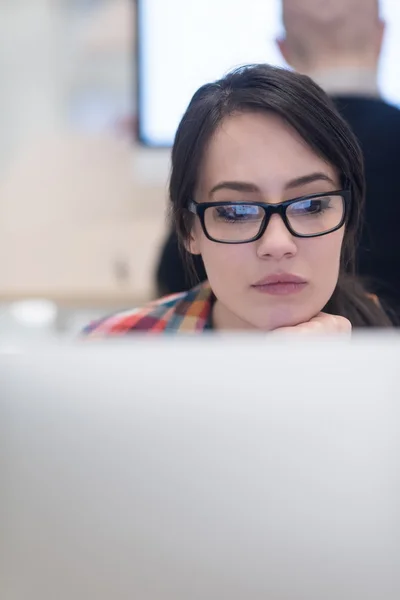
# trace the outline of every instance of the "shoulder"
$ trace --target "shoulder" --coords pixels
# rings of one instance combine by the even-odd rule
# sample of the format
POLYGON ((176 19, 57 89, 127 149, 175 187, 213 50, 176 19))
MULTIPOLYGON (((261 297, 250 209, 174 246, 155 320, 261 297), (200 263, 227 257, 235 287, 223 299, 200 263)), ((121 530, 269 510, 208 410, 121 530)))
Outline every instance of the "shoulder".
POLYGON ((136 332, 142 332, 189 331, 197 331, 205 328, 211 311, 212 303, 212 291, 206 283, 187 292, 171 295, 152 302, 142 308, 137 308, 118 313, 92 323, 85 328, 83 335, 91 337, 117 336, 136 332))
POLYGON ((84 335, 102 335, 121 334, 128 333, 133 330, 158 331, 163 329, 165 320, 168 316, 169 311, 174 309, 179 302, 185 297, 185 294, 176 294, 178 295, 167 296, 149 304, 144 307, 131 309, 111 315, 90 324, 84 330, 84 335))
POLYGON ((400 126, 400 110, 395 106, 379 98, 356 96, 336 96, 333 99, 339 111, 342 115, 352 123, 365 123, 366 118, 369 125, 380 124, 384 121, 390 121, 391 125, 395 127, 400 126))
POLYGON ((335 99, 337 108, 344 119, 348 122, 356 136, 364 153, 366 173, 368 185, 367 197, 374 198, 377 194, 371 191, 371 181, 379 185, 381 177, 385 177, 390 185, 397 189, 397 173, 400 157, 398 150, 400 135, 400 109, 378 98, 351 98, 341 97, 335 99))

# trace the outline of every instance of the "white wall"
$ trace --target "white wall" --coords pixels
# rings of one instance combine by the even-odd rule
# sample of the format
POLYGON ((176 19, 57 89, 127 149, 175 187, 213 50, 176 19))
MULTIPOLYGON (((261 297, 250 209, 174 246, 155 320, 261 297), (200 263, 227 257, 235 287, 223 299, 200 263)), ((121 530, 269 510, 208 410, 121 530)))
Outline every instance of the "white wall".
POLYGON ((10 0, 0 4, 0 77, 2 92, 0 96, 0 164, 0 300, 39 296, 81 304, 143 301, 152 295, 153 273, 159 245, 165 230, 165 189, 169 160, 168 153, 142 152, 107 128, 107 118, 124 117, 133 106, 133 16, 131 0, 113 0, 98 3, 98 10, 79 9, 79 4, 57 0, 10 0))

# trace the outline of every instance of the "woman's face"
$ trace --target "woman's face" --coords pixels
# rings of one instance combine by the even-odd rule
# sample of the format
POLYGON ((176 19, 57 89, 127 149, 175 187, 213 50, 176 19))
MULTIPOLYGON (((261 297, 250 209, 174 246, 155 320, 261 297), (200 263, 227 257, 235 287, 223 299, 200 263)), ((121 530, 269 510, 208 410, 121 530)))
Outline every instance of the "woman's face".
MULTIPOLYGON (((210 284, 217 300, 213 311, 216 328, 255 328, 270 330, 285 326, 292 326, 309 320, 321 311, 330 298, 337 284, 344 228, 320 237, 308 238, 295 237, 290 233, 279 215, 273 214, 261 239, 254 242, 232 245, 210 241, 203 232, 199 218, 195 217, 190 244, 191 252, 202 256, 210 284), (291 280, 293 276, 303 283, 286 285, 278 280, 291 280), (270 284, 272 278, 276 277, 277 285, 270 284)), ((243 113, 226 118, 208 145, 202 165, 195 197, 196 202, 261 202, 274 204, 309 194, 329 192, 340 189, 339 177, 334 168, 313 152, 293 129, 277 116, 265 113, 243 113)))

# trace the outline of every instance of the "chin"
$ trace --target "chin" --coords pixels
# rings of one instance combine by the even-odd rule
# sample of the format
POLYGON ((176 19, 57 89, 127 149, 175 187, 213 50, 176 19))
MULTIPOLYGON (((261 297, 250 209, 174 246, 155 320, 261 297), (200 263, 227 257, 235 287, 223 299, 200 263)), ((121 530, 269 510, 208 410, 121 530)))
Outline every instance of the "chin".
POLYGON ((285 327, 293 327, 303 323, 307 322, 319 313, 321 310, 312 311, 305 309, 301 310, 300 307, 288 306, 281 306, 269 310, 267 318, 260 317, 256 322, 252 319, 254 326, 258 329, 265 331, 273 331, 273 330, 285 327))

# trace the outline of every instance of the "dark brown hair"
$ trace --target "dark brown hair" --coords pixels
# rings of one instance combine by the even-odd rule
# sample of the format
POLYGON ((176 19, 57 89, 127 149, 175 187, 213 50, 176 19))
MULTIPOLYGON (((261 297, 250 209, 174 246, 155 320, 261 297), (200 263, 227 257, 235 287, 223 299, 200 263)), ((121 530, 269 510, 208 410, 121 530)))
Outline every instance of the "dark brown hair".
POLYGON ((365 184, 362 152, 350 128, 337 112, 332 102, 322 89, 306 76, 264 64, 241 67, 233 71, 218 81, 204 85, 195 93, 178 127, 172 151, 172 168, 170 182, 170 197, 172 218, 181 243, 189 238, 194 217, 187 209, 187 204, 194 196, 200 167, 208 143, 216 130, 225 118, 235 113, 264 111, 278 115, 296 130, 305 142, 321 157, 335 167, 352 195, 352 206, 346 226, 342 250, 340 274, 337 285, 324 311, 349 318, 354 327, 390 326, 390 321, 380 305, 370 297, 354 275, 356 242, 362 214, 365 194, 365 184))

